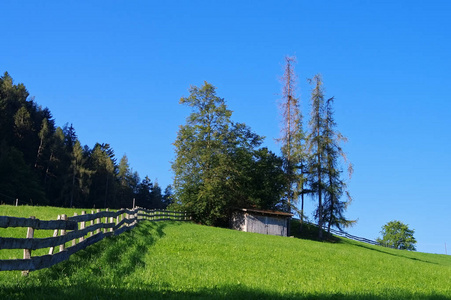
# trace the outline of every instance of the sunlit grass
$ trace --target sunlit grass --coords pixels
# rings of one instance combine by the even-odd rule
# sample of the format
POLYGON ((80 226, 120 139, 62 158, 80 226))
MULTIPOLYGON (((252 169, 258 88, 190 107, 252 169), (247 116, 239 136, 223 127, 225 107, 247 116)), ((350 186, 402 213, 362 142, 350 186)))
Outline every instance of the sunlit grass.
POLYGON ((27 277, 20 276, 20 272, 0 272, 1 298, 39 298, 43 299, 70 298, 96 299, 129 298, 152 299, 156 298, 189 299, 326 299, 446 299, 451 298, 451 256, 446 256, 393 250, 342 239, 335 243, 320 242, 240 232, 179 222, 153 222, 144 221, 131 231, 98 243, 72 256, 70 260, 57 265, 49 269, 33 272, 27 277))
MULTIPOLYGON (((41 220, 56 220, 59 215, 65 214, 69 217, 74 216, 74 212, 81 216, 82 211, 85 211, 89 215, 93 209, 60 208, 59 207, 41 206, 22 206, 0 205, 0 216, 8 216, 26 218, 34 217, 41 220)), ((0 228, 0 237, 26 238, 27 228, 0 228)), ((13 249, 9 250, 0 250, 0 259, 12 259, 16 258, 20 259, 23 258, 23 250, 18 250, 13 249)), ((34 230, 34 238, 44 238, 53 236, 53 230, 34 230)), ((32 255, 36 256, 48 254, 48 248, 43 249, 39 249, 32 252, 32 255)))

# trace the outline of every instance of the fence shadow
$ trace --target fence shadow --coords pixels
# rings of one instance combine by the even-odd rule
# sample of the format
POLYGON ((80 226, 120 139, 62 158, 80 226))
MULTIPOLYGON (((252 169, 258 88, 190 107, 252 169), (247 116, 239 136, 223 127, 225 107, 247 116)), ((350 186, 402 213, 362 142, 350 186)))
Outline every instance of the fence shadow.
POLYGON ((426 263, 438 265, 438 263, 420 259, 418 258, 406 256, 404 252, 406 252, 409 250, 398 250, 394 249, 386 248, 388 250, 385 250, 385 248, 381 246, 373 246, 362 243, 357 243, 352 243, 353 247, 354 246, 360 247, 369 250, 378 252, 384 254, 401 258, 408 259, 415 261, 418 261, 426 263))
POLYGON ((131 230, 116 236, 112 236, 90 246, 86 249, 73 254, 70 259, 46 269, 34 272, 36 277, 46 277, 54 280, 61 279, 61 277, 77 277, 75 273, 85 272, 79 270, 87 270, 94 276, 104 276, 105 270, 108 270, 108 274, 114 276, 125 276, 132 273, 138 268, 146 267, 144 258, 149 248, 159 239, 165 235, 164 230, 168 223, 166 222, 158 222, 142 221, 131 230))

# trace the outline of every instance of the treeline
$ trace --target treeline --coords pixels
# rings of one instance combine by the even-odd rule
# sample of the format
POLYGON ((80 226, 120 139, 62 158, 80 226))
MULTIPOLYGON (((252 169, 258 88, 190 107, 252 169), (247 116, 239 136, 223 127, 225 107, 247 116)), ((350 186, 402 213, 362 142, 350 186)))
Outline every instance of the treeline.
POLYGON ((134 198, 136 205, 148 208, 164 208, 171 203, 171 189, 170 185, 163 192, 157 182, 152 182, 147 175, 141 180, 138 173, 130 167, 127 156, 123 155, 118 162, 112 147, 106 143, 96 143, 92 148, 82 146, 72 125, 57 127, 49 109, 40 107, 29 94, 24 84, 14 84, 10 75, 6 71, 0 79, 0 202, 13 204, 16 198, 21 203, 69 207, 124 208, 131 207, 134 198))
POLYGON ((281 157, 262 147, 263 138, 254 132, 243 123, 236 123, 231 120, 232 111, 227 108, 225 100, 217 96, 215 87, 207 82, 201 87, 191 87, 189 96, 180 98, 180 104, 189 106, 192 110, 184 125, 180 127, 175 143, 176 157, 172 166, 175 174, 174 181, 174 194, 175 204, 190 212, 196 221, 210 225, 226 226, 232 212, 237 208, 255 208, 280 210, 297 213, 302 221, 306 217, 304 213, 304 197, 308 196, 318 202, 313 216, 318 222, 320 240, 325 226, 330 233, 331 227, 343 228, 352 225, 356 221, 345 219, 344 212, 351 201, 346 182, 342 177, 344 161, 350 177, 353 167, 348 161, 341 145, 346 139, 337 129, 333 114, 333 98, 326 99, 324 95, 321 76, 316 74, 309 82, 313 85, 311 93, 311 111, 307 129, 304 129, 304 121, 299 99, 296 95, 296 75, 294 71, 294 57, 286 57, 285 72, 283 78, 283 96, 281 106, 281 113, 284 125, 279 141, 281 145, 281 157))

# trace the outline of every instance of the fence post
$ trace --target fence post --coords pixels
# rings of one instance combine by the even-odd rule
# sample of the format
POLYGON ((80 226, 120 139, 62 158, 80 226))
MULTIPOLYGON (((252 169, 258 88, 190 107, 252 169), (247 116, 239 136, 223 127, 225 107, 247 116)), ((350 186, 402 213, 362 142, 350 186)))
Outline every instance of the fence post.
MULTIPOLYGON (((96 224, 100 224, 100 218, 97 218, 96 220, 96 224)), ((100 228, 96 230, 96 234, 100 233, 100 228)), ((100 209, 97 209, 96 212, 99 213, 100 211, 100 209)))
MULTIPOLYGON (((117 216, 117 222, 116 227, 124 218, 123 210, 125 209, 122 208, 119 210, 123 212, 121 214, 117 216)), ((119 229, 119 227, 115 228, 118 229, 119 229)), ((121 228, 123 226, 122 224, 121 228)))
MULTIPOLYGON (((106 215, 105 220, 105 225, 109 224, 108 223, 108 218, 106 215)), ((108 229, 106 228, 103 229, 104 233, 107 233, 108 229)), ((110 211, 109 210, 109 208, 106 208, 106 212, 110 211)))
POLYGON ((15 204, 16 208, 18 205, 18 201, 19 201, 17 197, 15 201, 15 204))
MULTIPOLYGON (((86 228, 85 227, 86 222, 84 221, 82 221, 80 225, 80 229, 82 230, 86 228)), ((83 241, 84 240, 84 236, 83 236, 79 238, 79 243, 83 241)), ((82 211, 82 213, 80 214, 85 215, 86 213, 86 211, 82 211)))
MULTIPOLYGON (((94 224, 94 220, 92 219, 90 223, 91 226, 95 225, 94 224)), ((90 231, 90 237, 94 236, 93 235, 93 231, 90 231)), ((91 214, 94 214, 94 210, 91 210, 91 214)))
MULTIPOLYGON (((112 224, 114 224, 114 218, 112 217, 109 218, 109 223, 112 224)), ((109 230, 109 232, 113 232, 113 228, 112 226, 109 230)))
MULTIPOLYGON (((76 244, 76 239, 73 239, 72 242, 72 246, 75 246, 76 244)), ((74 216, 78 216, 79 215, 75 212, 74 211, 74 216)), ((78 227, 78 222, 77 224, 77 229, 78 227)))
MULTIPOLYGON (((64 243, 60 245, 60 252, 65 251, 65 243, 64 243)), ((65 229, 61 229, 60 231, 60 235, 63 236, 66 234, 66 230, 65 229)), ((67 216, 68 215, 64 214, 61 216, 61 220, 67 221, 65 220, 67 220, 67 216)))
MULTIPOLYGON (((53 254, 54 250, 54 247, 50 247, 49 249, 49 253, 50 255, 53 254)), ((53 237, 56 237, 58 234, 58 229, 55 229, 53 235, 53 237)), ((61 215, 58 215, 57 218, 57 220, 60 220, 61 219, 61 215)))
MULTIPOLYGON (((34 236, 34 228, 32 227, 28 227, 27 230, 27 234, 26 239, 31 238, 31 240, 34 236)), ((23 258, 26 259, 30 259, 31 257, 31 249, 24 249, 24 253, 23 258)), ((29 270, 25 270, 21 272, 23 276, 27 276, 29 274, 29 270)), ((35 216, 31 216, 30 219, 35 219, 35 216)))

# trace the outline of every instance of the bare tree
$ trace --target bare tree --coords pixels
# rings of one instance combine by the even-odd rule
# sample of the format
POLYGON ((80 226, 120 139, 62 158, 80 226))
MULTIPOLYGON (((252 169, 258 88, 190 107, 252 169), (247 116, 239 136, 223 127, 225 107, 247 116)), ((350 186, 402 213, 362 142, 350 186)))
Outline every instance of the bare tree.
POLYGON ((283 85, 282 90, 282 101, 280 104, 280 109, 283 120, 283 124, 281 132, 281 136, 278 140, 281 144, 281 149, 284 160, 284 165, 287 178, 287 188, 286 193, 287 209, 294 210, 300 215, 302 228, 304 197, 305 192, 304 185, 305 180, 304 171, 306 157, 305 134, 303 128, 303 119, 300 107, 300 103, 299 99, 296 95, 296 88, 297 80, 294 68, 296 61, 295 57, 285 56, 285 63, 284 74, 282 78, 283 85), (301 195, 301 210, 297 209, 296 205, 299 199, 301 195))

